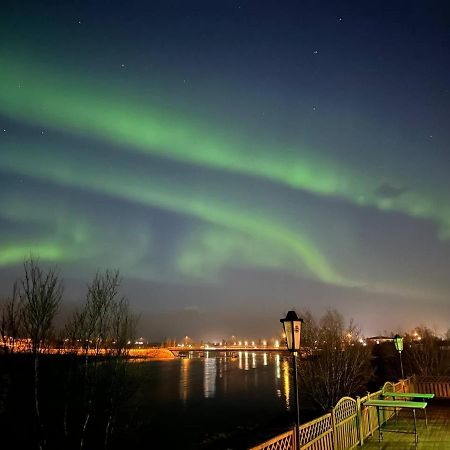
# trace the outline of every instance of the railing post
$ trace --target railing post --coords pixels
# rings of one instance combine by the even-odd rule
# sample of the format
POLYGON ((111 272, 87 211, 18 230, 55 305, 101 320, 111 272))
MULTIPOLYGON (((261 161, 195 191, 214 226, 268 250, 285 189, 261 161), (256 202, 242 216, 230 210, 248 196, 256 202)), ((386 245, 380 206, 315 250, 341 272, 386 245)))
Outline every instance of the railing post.
POLYGON ((359 396, 356 397, 357 419, 357 427, 359 436, 358 437, 359 442, 361 446, 364 444, 363 424, 362 421, 361 400, 359 396))
POLYGON ((332 429, 332 433, 333 449, 336 450, 338 449, 337 442, 336 422, 335 415, 335 408, 332 408, 331 411, 331 417, 332 429))
POLYGON ((296 450, 298 448, 298 444, 297 440, 299 439, 299 436, 297 436, 297 428, 295 425, 292 430, 292 450, 296 450))
MULTIPOLYGON (((372 422, 372 418, 370 412, 370 407, 367 411, 368 430, 368 435, 373 436, 372 422)), ((367 399, 367 400, 371 400, 370 393, 368 390, 366 395, 367 399)))

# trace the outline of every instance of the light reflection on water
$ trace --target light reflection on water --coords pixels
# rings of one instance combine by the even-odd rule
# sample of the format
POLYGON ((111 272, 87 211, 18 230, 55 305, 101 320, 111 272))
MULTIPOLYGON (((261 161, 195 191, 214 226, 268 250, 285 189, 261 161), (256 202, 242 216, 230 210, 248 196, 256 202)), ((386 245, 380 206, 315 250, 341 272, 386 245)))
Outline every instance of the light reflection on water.
POLYGON ((180 369, 180 381, 179 385, 180 389, 180 399, 185 405, 188 397, 189 387, 189 369, 190 361, 192 361, 188 358, 184 358, 181 362, 180 369))
POLYGON ((277 354, 275 356, 275 370, 276 378, 279 379, 281 378, 280 359, 280 356, 281 355, 277 354))
POLYGON ((204 375, 203 377, 204 395, 205 398, 212 398, 215 396, 216 388, 216 375, 217 371, 216 368, 216 364, 217 358, 210 358, 206 357, 204 364, 204 375))
MULTIPOLYGON (((273 385, 275 389, 276 396, 284 399, 285 407, 288 412, 291 408, 291 382, 289 370, 289 360, 277 354, 241 351, 236 354, 217 356, 209 352, 200 355, 190 351, 188 357, 179 360, 179 398, 185 405, 190 397, 194 397, 198 395, 192 388, 198 376, 198 364, 202 365, 202 394, 205 399, 215 398, 218 384, 225 395, 228 391, 230 381, 234 383, 236 376, 230 377, 235 369, 246 372, 254 372, 251 382, 247 380, 250 385, 258 385, 258 371, 266 371, 271 365, 273 372, 273 385), (196 365, 196 373, 191 373, 192 364, 196 365)), ((266 373, 264 383, 268 382, 266 373)))
POLYGON ((290 404, 290 383, 291 383, 289 371, 289 365, 288 360, 284 359, 282 364, 283 378, 283 386, 284 394, 286 405, 286 409, 289 410, 291 409, 290 404))
POLYGON ((172 438, 189 450, 199 448, 195 442, 201 442, 204 434, 232 432, 237 428, 266 422, 271 418, 283 417, 292 407, 291 397, 292 389, 289 371, 290 365, 290 357, 273 352, 258 352, 250 350, 225 354, 212 352, 206 353, 195 352, 187 354, 185 358, 163 361, 149 361, 134 365, 133 370, 143 374, 138 393, 140 413, 146 422, 148 428, 172 436, 173 430, 169 425, 176 422, 183 425, 172 438))

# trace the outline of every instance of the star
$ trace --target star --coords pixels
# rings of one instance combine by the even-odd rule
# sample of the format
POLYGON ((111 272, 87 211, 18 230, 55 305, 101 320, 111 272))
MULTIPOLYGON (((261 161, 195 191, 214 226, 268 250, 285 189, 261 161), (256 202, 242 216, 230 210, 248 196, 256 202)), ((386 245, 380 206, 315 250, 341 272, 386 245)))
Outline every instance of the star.
POLYGON ((338 17, 337 21, 339 22, 337 23, 341 23, 343 20, 343 18, 342 17, 338 17))
POLYGON ((314 50, 313 53, 315 55, 319 54, 318 53, 318 50, 314 50))
POLYGON ((125 68, 125 64, 123 62, 121 65, 122 68, 125 68))

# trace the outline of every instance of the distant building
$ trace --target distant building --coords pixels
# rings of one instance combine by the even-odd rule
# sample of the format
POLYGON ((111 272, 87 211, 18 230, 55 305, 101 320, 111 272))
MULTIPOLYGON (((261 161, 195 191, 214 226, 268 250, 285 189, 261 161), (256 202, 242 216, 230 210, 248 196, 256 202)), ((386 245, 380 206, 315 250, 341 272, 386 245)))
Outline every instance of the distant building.
POLYGON ((375 337, 370 337, 366 338, 366 342, 379 345, 379 344, 387 342, 392 342, 393 338, 392 337, 382 336, 373 336, 375 337))
POLYGON ((148 345, 148 341, 145 338, 141 337, 135 341, 134 345, 139 346, 141 346, 148 345))

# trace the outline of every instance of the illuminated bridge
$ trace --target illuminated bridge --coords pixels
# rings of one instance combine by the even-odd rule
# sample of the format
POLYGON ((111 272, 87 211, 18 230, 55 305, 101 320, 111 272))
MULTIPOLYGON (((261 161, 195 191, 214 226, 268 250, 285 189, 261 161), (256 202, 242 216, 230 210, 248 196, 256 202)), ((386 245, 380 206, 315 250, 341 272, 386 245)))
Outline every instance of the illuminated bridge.
POLYGON ((224 352, 228 353, 239 352, 287 352, 286 348, 278 346, 245 346, 233 345, 225 346, 227 345, 218 346, 196 345, 189 345, 185 346, 176 346, 168 347, 168 349, 174 353, 183 352, 224 352))

